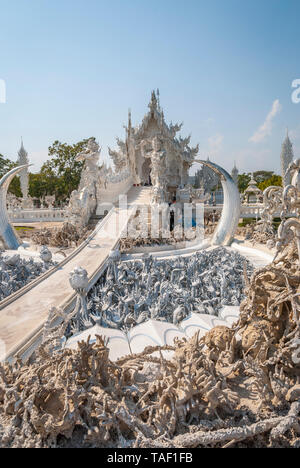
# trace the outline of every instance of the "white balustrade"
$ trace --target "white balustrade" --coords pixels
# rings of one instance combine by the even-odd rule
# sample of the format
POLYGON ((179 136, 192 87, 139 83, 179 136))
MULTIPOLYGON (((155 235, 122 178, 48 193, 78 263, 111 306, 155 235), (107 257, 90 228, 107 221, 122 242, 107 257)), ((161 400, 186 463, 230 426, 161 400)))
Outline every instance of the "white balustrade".
POLYGON ((34 209, 30 210, 26 209, 20 209, 16 210, 8 210, 8 215, 12 223, 20 223, 41 222, 59 222, 64 221, 66 213, 65 209, 34 209))

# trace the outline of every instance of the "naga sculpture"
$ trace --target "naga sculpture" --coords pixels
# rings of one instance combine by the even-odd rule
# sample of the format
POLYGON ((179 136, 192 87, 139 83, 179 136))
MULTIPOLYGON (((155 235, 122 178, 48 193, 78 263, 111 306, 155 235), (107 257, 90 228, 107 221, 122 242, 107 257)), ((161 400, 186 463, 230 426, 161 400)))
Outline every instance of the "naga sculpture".
POLYGON ((95 212, 97 205, 97 187, 99 183, 99 168, 97 164, 99 159, 100 151, 99 146, 94 139, 89 139, 86 150, 78 154, 76 158, 76 162, 84 161, 84 165, 78 190, 74 190, 71 194, 67 214, 67 220, 76 226, 83 227, 87 225, 91 215, 95 212))

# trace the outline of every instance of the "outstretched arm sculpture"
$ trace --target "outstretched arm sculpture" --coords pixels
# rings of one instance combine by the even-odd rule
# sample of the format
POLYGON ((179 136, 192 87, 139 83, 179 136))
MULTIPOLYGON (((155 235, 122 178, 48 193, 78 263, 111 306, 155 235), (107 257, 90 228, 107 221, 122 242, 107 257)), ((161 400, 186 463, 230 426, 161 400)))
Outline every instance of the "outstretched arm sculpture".
POLYGON ((0 181, 0 237, 3 242, 6 249, 11 249, 16 250, 20 246, 20 242, 16 233, 12 225, 10 224, 7 211, 7 204, 6 200, 8 188, 14 176, 21 172, 25 168, 30 166, 28 165, 22 165, 14 168, 3 176, 0 181))

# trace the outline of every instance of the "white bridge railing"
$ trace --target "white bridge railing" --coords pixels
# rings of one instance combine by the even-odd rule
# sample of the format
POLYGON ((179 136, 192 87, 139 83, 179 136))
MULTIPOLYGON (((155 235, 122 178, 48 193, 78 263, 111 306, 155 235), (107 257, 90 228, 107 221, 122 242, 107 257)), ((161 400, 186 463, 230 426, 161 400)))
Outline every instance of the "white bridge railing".
MULTIPOLYGON (((44 222, 61 222, 65 220, 66 216, 66 209, 60 209, 57 208, 53 209, 31 209, 33 210, 26 209, 8 210, 8 214, 11 222, 16 223, 44 222)), ((263 204, 251 205, 247 205, 241 204, 241 217, 247 218, 248 217, 252 218, 259 217, 261 212, 263 208, 263 204)), ((204 208, 206 212, 215 211, 220 212, 223 208, 223 204, 217 204, 215 205, 205 205, 204 208)), ((274 217, 280 216, 280 213, 274 215, 274 217)))
MULTIPOLYGON (((252 218, 260 217, 260 214, 264 207, 263 204, 258 204, 256 205, 241 205, 241 210, 240 215, 241 219, 242 217, 246 218, 248 217, 252 218)), ((217 204, 215 205, 205 205, 204 208, 206 212, 210 212, 214 211, 221 212, 223 208, 223 204, 217 204)))
POLYGON ((23 209, 19 210, 8 210, 8 215, 12 223, 17 223, 42 222, 59 222, 64 221, 66 213, 65 209, 23 209))

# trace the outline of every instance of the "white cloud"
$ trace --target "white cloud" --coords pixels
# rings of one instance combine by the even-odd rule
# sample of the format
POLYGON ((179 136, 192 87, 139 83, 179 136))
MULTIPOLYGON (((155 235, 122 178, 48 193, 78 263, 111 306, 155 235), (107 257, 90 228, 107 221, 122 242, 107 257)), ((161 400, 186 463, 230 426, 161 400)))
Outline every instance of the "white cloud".
POLYGON ((266 137, 271 135, 272 131, 273 124, 273 120, 280 111, 281 111, 282 107, 278 99, 273 102, 272 107, 266 118, 264 122, 248 141, 255 143, 258 143, 264 140, 266 137))

